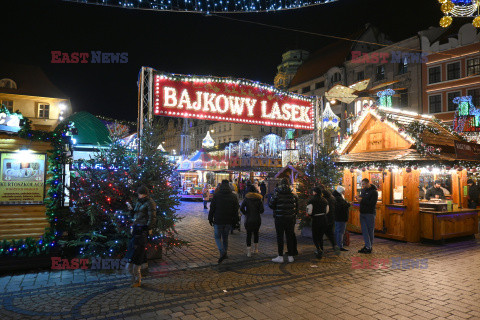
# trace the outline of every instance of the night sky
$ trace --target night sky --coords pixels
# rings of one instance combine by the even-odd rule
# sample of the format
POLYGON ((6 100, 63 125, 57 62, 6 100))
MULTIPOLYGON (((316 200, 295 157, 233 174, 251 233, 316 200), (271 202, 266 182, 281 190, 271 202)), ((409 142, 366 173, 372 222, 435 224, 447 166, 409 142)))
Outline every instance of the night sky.
MULTIPOLYGON (((0 59, 11 62, 37 65, 43 68, 49 77, 71 100, 74 111, 85 111, 125 120, 136 120, 137 108, 137 77, 141 66, 150 66, 164 72, 205 75, 240 77, 272 84, 282 53, 288 50, 300 48, 315 52, 332 39, 228 20, 217 16, 186 13, 169 13, 96 6, 59 1, 37 0, 4 0, 0 2, 1 22, 1 40, 0 59), (128 64, 51 64, 51 52, 56 50, 67 52, 88 52, 92 51, 115 52, 128 52, 128 64)), ((369 22, 387 34, 394 41, 415 35, 417 31, 433 26, 437 26, 442 14, 437 0, 339 0, 338 2, 315 7, 271 13, 241 14, 223 15, 228 17, 307 31, 340 36, 349 35, 369 22)))

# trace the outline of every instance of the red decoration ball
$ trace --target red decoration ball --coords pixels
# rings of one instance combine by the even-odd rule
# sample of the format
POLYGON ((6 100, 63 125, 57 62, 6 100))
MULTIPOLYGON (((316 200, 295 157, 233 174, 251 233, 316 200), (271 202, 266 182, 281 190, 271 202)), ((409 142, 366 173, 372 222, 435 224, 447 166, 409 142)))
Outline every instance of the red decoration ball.
POLYGON ((447 166, 446 169, 447 170, 451 170, 453 168, 451 166, 447 166))
POLYGON ((409 173, 413 170, 412 169, 411 167, 407 167, 406 170, 407 173, 409 173))
POLYGON ((461 172, 459 171, 463 171, 463 167, 459 167, 458 166, 457 171, 461 172))
POLYGON ((364 166, 364 168, 362 168, 362 171, 365 172, 367 170, 364 166))
POLYGON ((419 168, 416 166, 414 166, 413 169, 416 170, 419 168))

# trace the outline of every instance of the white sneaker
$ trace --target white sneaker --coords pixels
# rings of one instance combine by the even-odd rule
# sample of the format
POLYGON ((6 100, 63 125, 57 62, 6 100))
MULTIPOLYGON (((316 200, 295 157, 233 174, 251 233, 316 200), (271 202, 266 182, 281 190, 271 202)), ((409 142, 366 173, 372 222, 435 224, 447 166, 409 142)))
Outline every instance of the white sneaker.
POLYGON ((293 261, 294 263, 294 259, 293 256, 288 256, 288 262, 292 263, 293 261))
POLYGON ((251 247, 247 247, 247 257, 251 257, 251 247))
POLYGON ((272 259, 272 262, 279 263, 283 263, 284 261, 284 260, 283 256, 277 256, 276 258, 272 259))

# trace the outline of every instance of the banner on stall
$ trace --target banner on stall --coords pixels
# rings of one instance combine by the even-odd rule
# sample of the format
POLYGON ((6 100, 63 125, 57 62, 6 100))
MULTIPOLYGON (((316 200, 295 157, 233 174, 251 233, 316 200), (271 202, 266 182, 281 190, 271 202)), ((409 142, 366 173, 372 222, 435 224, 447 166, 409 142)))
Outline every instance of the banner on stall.
POLYGON ((46 155, 31 153, 26 154, 19 152, 14 152, 10 153, 0 153, 0 204, 43 204, 45 196, 46 155))
POLYGON ((470 160, 479 160, 480 158, 480 146, 479 144, 460 141, 454 141, 455 146, 455 150, 457 159, 470 160))
POLYGON ((157 73, 154 77, 154 93, 153 98, 154 114, 161 116, 177 117, 226 122, 240 123, 307 130, 314 130, 313 102, 312 98, 279 90, 275 88, 244 80, 235 80, 219 78, 208 78, 189 76, 180 76, 168 75, 157 73))

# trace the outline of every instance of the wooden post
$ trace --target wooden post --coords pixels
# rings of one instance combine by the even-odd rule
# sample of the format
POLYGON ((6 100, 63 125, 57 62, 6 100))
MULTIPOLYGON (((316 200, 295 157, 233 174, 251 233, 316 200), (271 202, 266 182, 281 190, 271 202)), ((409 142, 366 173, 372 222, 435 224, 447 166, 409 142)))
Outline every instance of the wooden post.
POLYGON ((408 242, 420 242, 420 224, 419 201, 419 182, 420 170, 413 170, 409 173, 404 170, 403 168, 404 205, 406 205, 405 218, 405 237, 408 242))

